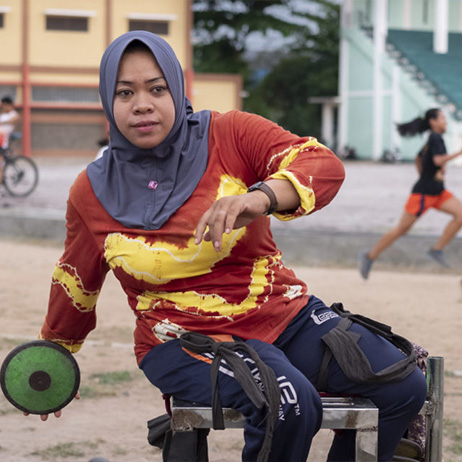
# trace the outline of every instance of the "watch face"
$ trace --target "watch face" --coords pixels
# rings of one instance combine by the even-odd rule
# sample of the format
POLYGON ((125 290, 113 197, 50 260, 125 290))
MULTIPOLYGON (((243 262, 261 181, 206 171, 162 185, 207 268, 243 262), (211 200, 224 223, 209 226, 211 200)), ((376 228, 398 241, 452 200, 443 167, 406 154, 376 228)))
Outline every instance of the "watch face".
POLYGON ((250 192, 260 189, 260 187, 263 183, 263 181, 260 181, 256 183, 249 187, 248 190, 250 192))

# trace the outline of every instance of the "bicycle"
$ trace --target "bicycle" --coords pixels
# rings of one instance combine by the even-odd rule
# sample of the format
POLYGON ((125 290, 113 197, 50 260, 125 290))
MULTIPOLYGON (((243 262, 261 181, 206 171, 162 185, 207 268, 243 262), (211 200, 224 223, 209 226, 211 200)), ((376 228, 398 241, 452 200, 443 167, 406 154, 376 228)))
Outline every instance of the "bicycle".
MULTIPOLYGON (((15 155, 9 146, 6 149, 0 148, 0 153, 2 157, 1 163, 3 174, 1 179, 1 183, 10 195, 16 197, 25 197, 32 193, 37 186, 39 178, 38 171, 38 167, 32 159, 23 155, 15 155)), ((12 133, 10 137, 10 141, 17 140, 22 136, 18 133, 12 133)))

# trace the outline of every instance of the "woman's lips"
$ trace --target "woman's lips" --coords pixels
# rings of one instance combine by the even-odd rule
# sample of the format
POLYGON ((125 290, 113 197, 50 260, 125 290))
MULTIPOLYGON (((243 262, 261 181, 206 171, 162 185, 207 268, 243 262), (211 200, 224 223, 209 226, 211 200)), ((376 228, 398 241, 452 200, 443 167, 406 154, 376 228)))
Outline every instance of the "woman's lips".
POLYGON ((133 125, 133 126, 137 131, 146 132, 150 131, 154 126, 158 125, 158 123, 153 121, 142 121, 133 125))

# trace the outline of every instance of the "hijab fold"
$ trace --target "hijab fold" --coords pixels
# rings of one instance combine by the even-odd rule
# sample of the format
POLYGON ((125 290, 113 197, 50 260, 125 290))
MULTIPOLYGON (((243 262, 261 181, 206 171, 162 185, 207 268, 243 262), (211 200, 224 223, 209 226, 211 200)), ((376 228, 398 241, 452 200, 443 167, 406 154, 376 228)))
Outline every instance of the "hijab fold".
POLYGON ((185 97, 183 71, 173 50, 166 41, 154 34, 144 31, 133 31, 122 35, 111 43, 102 57, 100 69, 100 95, 104 111, 110 127, 110 141, 108 149, 101 158, 87 166, 87 174, 95 195, 104 208, 113 218, 129 228, 139 228, 147 230, 159 229, 192 194, 203 175, 207 166, 208 154, 208 135, 210 119, 210 111, 201 111, 194 114, 190 101, 185 97), (151 50, 167 82, 175 106, 175 119, 171 131, 162 143, 151 149, 140 149, 127 140, 117 127, 113 113, 113 106, 119 63, 127 46, 134 41, 140 41, 151 50))

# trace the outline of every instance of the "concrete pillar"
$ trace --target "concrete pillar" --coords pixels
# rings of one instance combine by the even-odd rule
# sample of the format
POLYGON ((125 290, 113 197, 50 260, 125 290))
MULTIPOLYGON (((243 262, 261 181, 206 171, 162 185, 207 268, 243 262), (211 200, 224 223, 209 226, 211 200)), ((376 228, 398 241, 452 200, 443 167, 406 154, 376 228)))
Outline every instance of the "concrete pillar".
POLYGON ((434 26, 433 43, 433 52, 441 54, 446 54, 448 50, 448 0, 439 0, 434 2, 435 8, 434 14, 435 20, 434 26))
POLYGON ((372 156, 374 160, 378 160, 383 153, 383 88, 382 62, 385 49, 385 43, 387 32, 388 0, 375 0, 374 7, 374 51, 373 74, 373 137, 372 156))
POLYGON ((408 30, 410 30, 412 25, 412 0, 402 0, 403 6, 403 29, 408 30))
POLYGON ((462 32, 462 0, 459 0, 459 23, 458 21, 459 27, 459 32, 462 32))
POLYGON ((353 19, 353 0, 344 0, 341 9, 341 28, 339 68, 339 88, 340 104, 338 122, 338 144, 337 149, 340 153, 345 147, 348 140, 347 132, 348 96, 348 71, 349 49, 348 41, 344 36, 345 32, 352 27, 353 19))
POLYGON ((334 113, 335 106, 331 103, 324 103, 322 106, 322 134, 321 132, 323 142, 330 148, 334 147, 334 113))
POLYGON ((400 149, 401 147, 401 138, 397 129, 396 124, 401 122, 402 102, 401 97, 400 82, 400 78, 401 70, 397 64, 393 64, 392 75, 392 120, 390 121, 391 125, 391 134, 392 142, 391 149, 397 148, 400 149))

